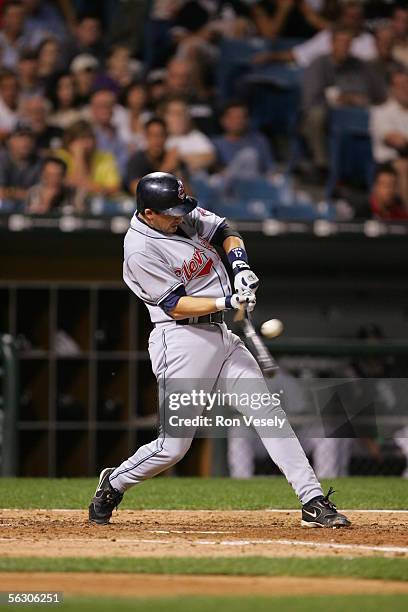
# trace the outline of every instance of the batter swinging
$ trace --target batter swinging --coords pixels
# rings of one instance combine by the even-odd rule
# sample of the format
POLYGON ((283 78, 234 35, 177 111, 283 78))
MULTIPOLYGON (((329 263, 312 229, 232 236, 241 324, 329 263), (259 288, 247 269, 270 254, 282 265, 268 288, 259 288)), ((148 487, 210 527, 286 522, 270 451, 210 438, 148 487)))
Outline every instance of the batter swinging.
MULTIPOLYGON (((252 311, 256 303, 255 292, 260 282, 250 268, 243 242, 239 234, 231 229, 225 219, 199 207, 195 199, 186 195, 181 181, 171 174, 156 172, 143 177, 137 187, 137 209, 125 238, 123 276, 127 285, 147 305, 154 328, 149 337, 149 352, 156 380, 223 380, 228 387, 243 379, 249 379, 259 393, 269 393, 257 362, 239 338, 229 330, 223 321, 223 311, 242 307, 252 311), (229 276, 216 250, 217 245, 225 249, 234 277, 234 290, 230 288, 229 276)), ((89 507, 89 521, 99 524, 107 524, 127 489, 158 474, 178 462, 188 450, 194 434, 178 437, 173 436, 161 425, 157 439, 141 447, 117 468, 106 468, 101 473, 97 489, 89 507)), ((340 513, 329 499, 332 489, 324 496, 321 486, 280 406, 270 405, 268 415, 284 420, 285 426, 279 437, 267 437, 261 428, 257 431, 270 456, 291 484, 302 504, 302 525, 310 527, 338 527, 350 525, 350 521, 340 513)), ((246 409, 237 405, 236 409, 246 415, 246 409)))

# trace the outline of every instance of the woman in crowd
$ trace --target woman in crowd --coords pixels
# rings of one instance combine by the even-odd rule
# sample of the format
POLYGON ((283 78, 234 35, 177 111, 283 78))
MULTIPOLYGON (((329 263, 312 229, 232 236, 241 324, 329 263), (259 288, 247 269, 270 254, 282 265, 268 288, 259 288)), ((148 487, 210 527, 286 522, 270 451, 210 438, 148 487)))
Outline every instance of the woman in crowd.
POLYGON ((50 124, 65 129, 70 125, 82 117, 82 111, 78 106, 76 87, 74 77, 70 72, 59 73, 50 85, 48 93, 48 97, 53 105, 53 111, 49 119, 50 124))
POLYGON ((125 91, 123 96, 124 112, 119 113, 115 113, 114 122, 117 127, 119 136, 128 146, 131 153, 143 147, 145 143, 144 136, 144 128, 147 121, 151 116, 151 112, 147 110, 148 100, 146 87, 141 82, 133 82, 125 91))
POLYGON ((57 72, 57 71, 61 69, 61 46, 58 40, 52 37, 48 37, 43 40, 38 47, 38 75, 43 84, 47 88, 57 72))
POLYGON ((112 196, 118 193, 120 189, 120 176, 116 161, 112 154, 97 149, 95 137, 91 124, 84 120, 80 120, 71 125, 64 133, 64 147, 56 151, 56 155, 67 164, 67 184, 92 194, 98 194, 106 196, 112 196))

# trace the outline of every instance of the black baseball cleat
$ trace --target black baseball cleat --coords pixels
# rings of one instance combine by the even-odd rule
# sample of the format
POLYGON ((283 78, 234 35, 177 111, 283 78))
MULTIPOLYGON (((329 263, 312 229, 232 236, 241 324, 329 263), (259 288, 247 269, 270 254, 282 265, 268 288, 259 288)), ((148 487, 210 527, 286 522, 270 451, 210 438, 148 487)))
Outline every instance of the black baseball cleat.
POLYGON ((335 491, 330 487, 326 496, 319 496, 306 503, 302 508, 302 519, 301 523, 302 527, 316 528, 323 527, 329 528, 346 527, 351 526, 351 521, 344 515, 337 512, 337 507, 328 499, 335 491))
POLYGON ((114 509, 118 507, 124 495, 115 490, 111 485, 109 481, 109 476, 114 472, 115 468, 105 468, 100 475, 99 482, 93 498, 89 506, 89 521, 101 525, 108 524, 114 509))

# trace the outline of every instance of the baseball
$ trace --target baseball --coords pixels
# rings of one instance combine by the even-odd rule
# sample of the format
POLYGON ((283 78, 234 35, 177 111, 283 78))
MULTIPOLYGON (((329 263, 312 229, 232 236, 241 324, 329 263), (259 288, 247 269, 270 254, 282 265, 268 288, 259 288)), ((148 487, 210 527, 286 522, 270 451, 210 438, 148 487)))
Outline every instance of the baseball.
POLYGON ((273 338, 279 336, 283 330, 283 326, 282 322, 278 319, 272 319, 263 323, 260 329, 262 335, 268 338, 273 338))

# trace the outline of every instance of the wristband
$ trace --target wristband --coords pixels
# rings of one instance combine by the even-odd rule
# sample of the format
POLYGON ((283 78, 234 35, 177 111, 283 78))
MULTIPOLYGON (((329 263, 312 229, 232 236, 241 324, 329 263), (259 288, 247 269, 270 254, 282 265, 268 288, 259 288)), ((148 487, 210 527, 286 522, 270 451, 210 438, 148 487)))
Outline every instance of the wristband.
POLYGON ((230 250, 227 256, 230 264, 232 268, 234 275, 241 271, 246 269, 250 269, 248 262, 248 257, 246 252, 244 248, 240 247, 236 247, 230 250))
POLYGON ((232 308, 231 301, 231 296, 225 296, 227 297, 217 298, 215 301, 215 305, 218 311, 219 310, 223 310, 230 309, 232 308))

